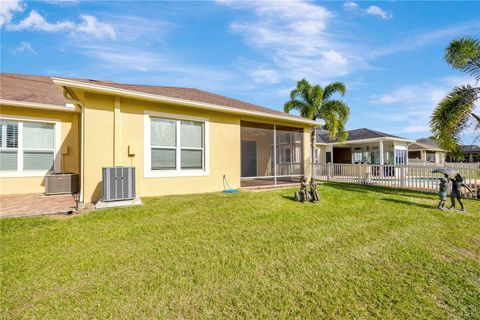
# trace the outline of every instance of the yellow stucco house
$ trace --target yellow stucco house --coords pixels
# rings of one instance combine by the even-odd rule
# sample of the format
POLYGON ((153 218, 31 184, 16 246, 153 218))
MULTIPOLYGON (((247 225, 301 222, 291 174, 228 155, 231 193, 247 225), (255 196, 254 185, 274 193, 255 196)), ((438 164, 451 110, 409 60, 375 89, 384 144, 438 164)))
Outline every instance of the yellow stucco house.
POLYGON ((96 202, 102 198, 102 167, 127 166, 136 168, 136 192, 138 197, 174 194, 183 194, 222 191, 224 174, 233 188, 296 182, 302 175, 309 176, 311 169, 310 134, 317 122, 196 89, 126 84, 104 81, 2 73, 0 82, 0 194, 41 193, 45 191, 45 177, 50 172, 72 172, 79 175, 79 189, 82 202, 96 202))

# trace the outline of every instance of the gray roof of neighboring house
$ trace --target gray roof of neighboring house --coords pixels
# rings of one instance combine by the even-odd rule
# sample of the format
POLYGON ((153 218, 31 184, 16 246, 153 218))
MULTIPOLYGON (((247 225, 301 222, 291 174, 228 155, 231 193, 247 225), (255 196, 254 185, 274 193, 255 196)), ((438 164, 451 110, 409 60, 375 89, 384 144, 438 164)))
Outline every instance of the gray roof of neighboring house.
POLYGON ((461 148, 464 153, 480 153, 480 146, 478 145, 460 145, 461 148))
POLYGON ((436 148, 441 148, 439 144, 434 139, 426 138, 421 138, 416 140, 416 142, 417 142, 436 148))
POLYGON ((421 138, 416 140, 416 142, 408 146, 408 150, 411 151, 425 150, 429 150, 438 151, 443 150, 439 144, 434 140, 429 138, 421 138))
MULTIPOLYGON (((362 140, 366 139, 385 138, 387 137, 390 138, 402 139, 407 140, 407 139, 401 137, 386 133, 366 128, 359 128, 361 129, 350 130, 346 132, 348 132, 348 136, 346 140, 347 142, 350 141, 362 140)), ((317 143, 332 143, 337 142, 330 140, 329 135, 327 130, 321 129, 317 129, 316 136, 317 143)))

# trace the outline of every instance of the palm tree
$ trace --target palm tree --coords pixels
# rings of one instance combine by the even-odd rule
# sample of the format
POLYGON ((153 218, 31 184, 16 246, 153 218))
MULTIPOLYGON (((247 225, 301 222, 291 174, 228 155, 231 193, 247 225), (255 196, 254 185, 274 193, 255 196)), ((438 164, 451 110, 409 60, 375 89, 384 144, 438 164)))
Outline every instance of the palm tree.
POLYGON ((334 94, 339 92, 340 96, 344 96, 346 89, 345 83, 339 82, 334 82, 329 84, 323 88, 319 85, 312 85, 307 80, 303 79, 297 82, 296 88, 291 91, 290 96, 290 101, 284 104, 284 111, 288 113, 293 110, 297 110, 300 114, 300 116, 314 120, 322 119, 326 122, 324 128, 329 131, 330 139, 335 140, 337 139, 342 142, 346 140, 348 134, 345 131, 345 125, 348 119, 350 110, 348 106, 343 101, 336 99, 331 99, 334 94))
POLYGON ((444 149, 448 150, 453 154, 458 153, 459 149, 460 134, 468 127, 473 124, 475 132, 480 132, 480 117, 476 112, 476 103, 480 96, 480 89, 477 85, 480 80, 480 43, 478 39, 468 38, 462 38, 452 41, 446 50, 445 59, 454 69, 460 70, 473 76, 476 80, 475 86, 469 85, 462 85, 454 88, 438 105, 434 111, 430 122, 431 128, 435 138, 444 149))

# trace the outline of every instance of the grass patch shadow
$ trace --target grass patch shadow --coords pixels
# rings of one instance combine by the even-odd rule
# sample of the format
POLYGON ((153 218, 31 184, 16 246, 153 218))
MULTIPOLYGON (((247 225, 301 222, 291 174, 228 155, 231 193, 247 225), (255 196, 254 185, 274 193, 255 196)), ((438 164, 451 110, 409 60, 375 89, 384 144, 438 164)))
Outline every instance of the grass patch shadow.
POLYGON ((346 191, 358 192, 362 193, 371 192, 380 193, 388 195, 394 195, 408 197, 428 199, 431 199, 433 194, 427 192, 414 190, 391 188, 382 186, 360 185, 351 184, 343 183, 331 183, 327 182, 326 185, 332 188, 341 190, 346 191))
POLYGON ((383 198, 380 200, 394 203, 407 205, 414 206, 421 208, 429 209, 433 209, 435 207, 429 206, 431 205, 422 204, 410 201, 397 199, 387 198, 383 198))

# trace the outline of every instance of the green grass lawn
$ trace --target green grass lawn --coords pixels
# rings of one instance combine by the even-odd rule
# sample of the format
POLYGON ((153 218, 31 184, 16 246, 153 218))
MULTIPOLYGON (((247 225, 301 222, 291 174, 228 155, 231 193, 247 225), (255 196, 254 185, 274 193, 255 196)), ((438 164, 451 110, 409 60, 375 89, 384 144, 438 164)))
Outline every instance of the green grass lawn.
POLYGON ((94 318, 137 319, 153 318, 178 319, 232 318, 311 319, 327 318, 480 319, 480 201, 466 200, 468 214, 434 210, 438 200, 435 195, 371 187, 339 184, 319 185, 322 200, 317 204, 292 202, 293 189, 233 194, 210 194, 146 198, 144 206, 100 211, 70 217, 60 216, 28 218, 1 219, 1 314, 3 319, 90 319, 94 318))

